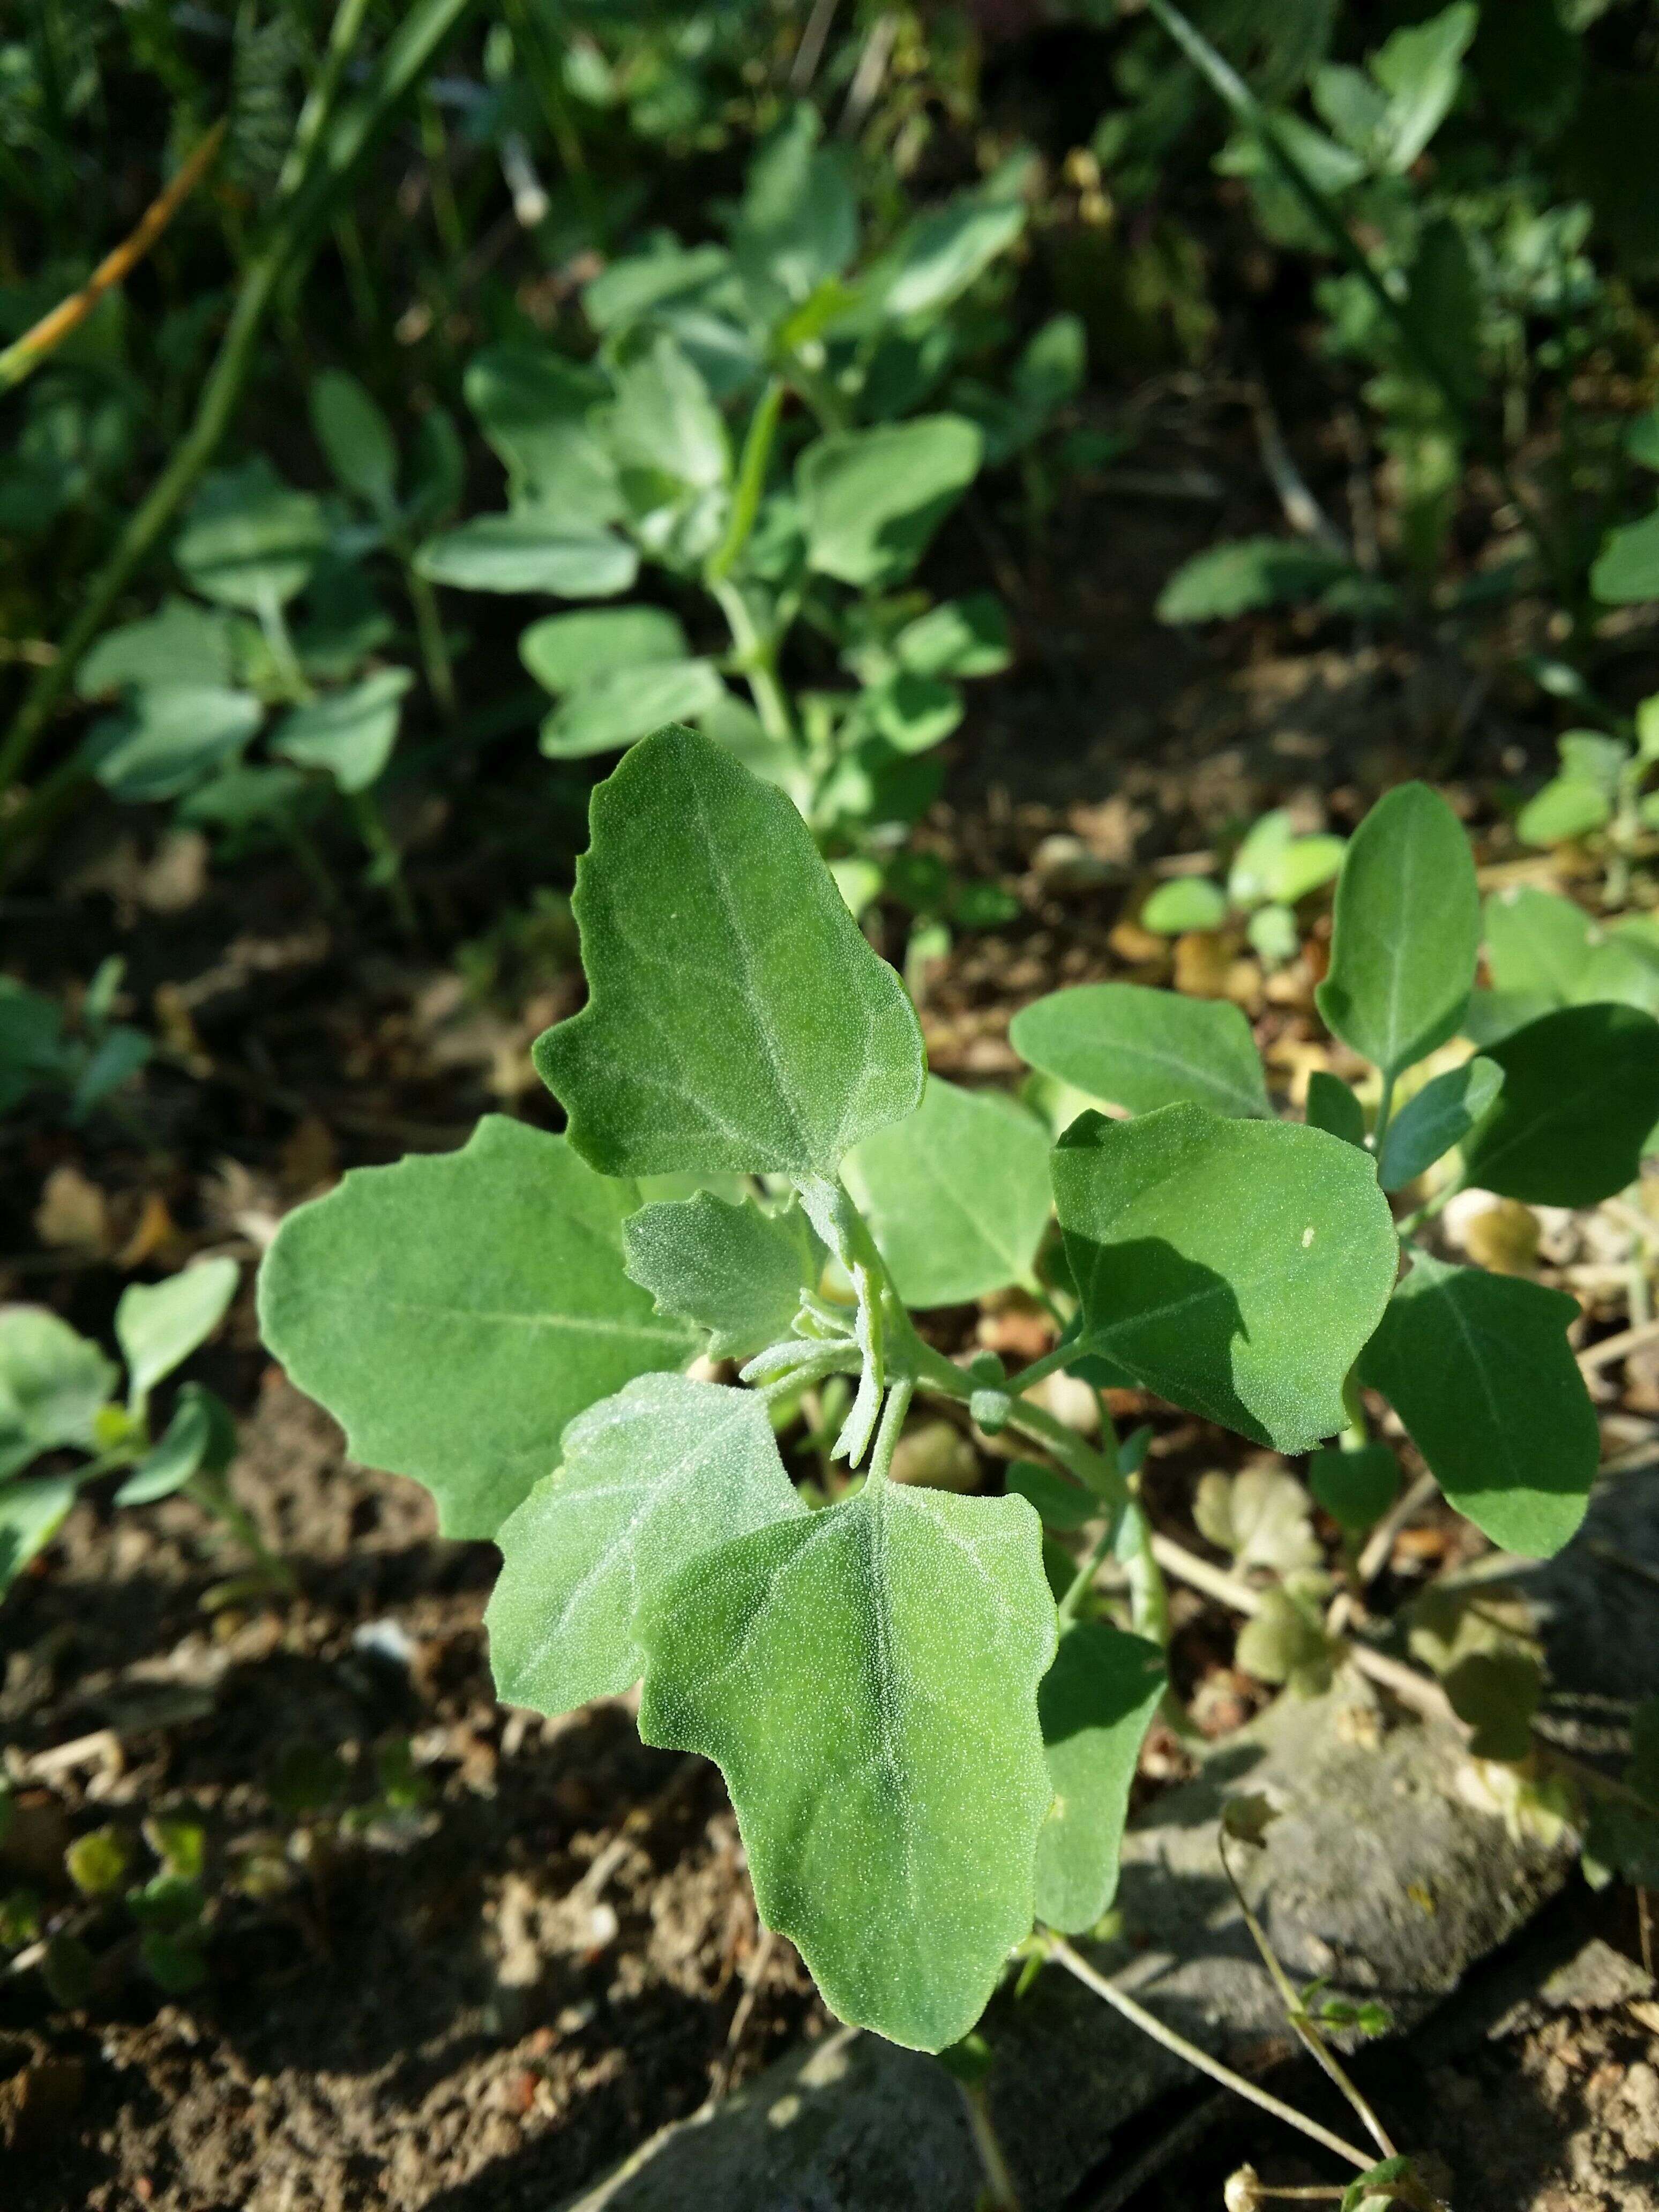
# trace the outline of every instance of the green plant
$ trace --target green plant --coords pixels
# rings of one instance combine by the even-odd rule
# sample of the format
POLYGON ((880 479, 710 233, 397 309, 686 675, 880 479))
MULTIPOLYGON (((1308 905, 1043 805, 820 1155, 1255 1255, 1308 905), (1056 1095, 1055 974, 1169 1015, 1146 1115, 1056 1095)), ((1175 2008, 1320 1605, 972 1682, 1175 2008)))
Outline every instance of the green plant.
POLYGON ((152 1041, 143 1031, 112 1018, 125 972, 125 961, 113 955, 101 963, 84 988, 73 1022, 66 1029, 64 1010, 57 1000, 29 989, 8 977, 0 977, 0 1114, 12 1113, 40 1093, 62 1103, 70 1123, 79 1123, 122 1089, 149 1060, 152 1041))
POLYGON ((1651 833, 1659 827, 1659 794, 1642 791, 1659 758, 1659 696, 1642 701, 1631 723, 1616 734, 1589 728, 1570 731, 1558 739, 1559 770, 1521 810, 1515 826, 1522 842, 1544 848, 1583 841, 1605 855, 1604 898, 1609 908, 1624 905, 1630 895, 1633 862, 1649 848, 1651 833))
MULTIPOLYGON (((340 0, 323 54, 270 182, 270 208, 258 245, 245 264, 232 313, 187 428, 175 441, 165 465, 82 594, 78 610, 53 653, 39 670, 0 744, 0 789, 9 789, 27 770, 56 708, 129 584, 195 490, 228 428, 278 286, 304 265, 368 145, 417 85, 468 6, 470 0, 423 0, 406 13, 356 93, 342 96, 346 73, 364 29, 369 0, 340 0)), ((0 831, 0 861, 37 836, 86 781, 88 764, 77 754, 59 763, 0 831)))
MULTIPOLYGON (((1132 1117, 1081 1112, 1056 1143, 1013 1103, 927 1079, 919 1029, 899 981, 858 933, 794 808, 708 738, 672 727, 642 740, 597 793, 575 897, 590 1003, 538 1042, 535 1063, 569 1117, 563 1138, 489 1119, 459 1153, 361 1171, 285 1220, 260 1275, 261 1321, 272 1351, 345 1425, 354 1454, 425 1481, 451 1534, 495 1537, 504 1562, 488 1616, 497 1684, 512 1701, 553 1712, 642 1680, 641 1734, 716 1759, 732 1793, 763 1917, 796 1941, 833 2008, 899 2041, 939 2050, 964 2035, 1031 1924, 1083 1930, 1108 1908, 1136 1747, 1162 1692, 1160 1577, 1136 1496, 1144 1439, 1085 1441, 1031 1395, 1054 1369, 1146 1391, 1289 1455, 1325 1447, 1319 1482, 1357 1524, 1383 1511, 1360 1389, 1387 1398, 1451 1501, 1495 1541, 1533 1556, 1556 1550, 1579 1525, 1597 1460, 1597 1423, 1565 1334, 1574 1302, 1534 1284, 1449 1265, 1417 1243, 1397 1285, 1398 1234, 1377 1174, 1400 1131, 1414 1170, 1456 1145, 1465 1176, 1525 1197, 1587 1204, 1624 1188, 1659 1105, 1659 1023, 1607 1005, 1549 1014, 1493 1049, 1502 1087, 1391 1106, 1401 1077, 1460 1030, 1474 975, 1480 915, 1468 839, 1447 806, 1421 785, 1392 792, 1351 841, 1339 884, 1325 1018, 1380 1074, 1382 1100, 1369 1137, 1352 1092, 1346 1134, 1275 1119, 1242 1013, 1129 985, 1082 986, 1040 1000, 1016 1018, 1012 1042, 1035 1069, 1132 1117), (1036 1449, 1000 1497, 952 1495, 891 1479, 907 1413, 919 1397, 1036 1449), (1012 1377, 987 1353, 960 1365, 931 1348, 908 1313, 1020 1282, 1051 1298, 1062 1332, 1054 1351, 1012 1377), (777 1438, 832 1377, 851 1387, 833 1456, 865 1473, 815 1511, 788 1479, 777 1438), (1095 1587, 1115 1555, 1138 1595, 1126 1629, 1095 1587), (681 1373, 696 1352, 742 1361, 740 1389, 681 1373)), ((1327 1669, 1343 1656, 1343 1636, 1316 1613, 1312 1628, 1327 1669)))
POLYGON ((723 245, 687 246, 664 232, 586 284, 582 306, 602 343, 592 365, 520 343, 488 349, 468 369, 467 399, 509 476, 507 511, 476 517, 422 548, 415 565, 430 580, 463 588, 610 600, 630 592, 644 567, 702 615, 718 614, 731 641, 726 653, 695 651, 679 615, 661 605, 605 606, 538 620, 521 638, 524 663, 558 703, 542 726, 543 751, 568 758, 619 750, 671 718, 696 722, 792 795, 830 846, 844 850, 908 824, 939 787, 931 754, 962 719, 961 681, 1002 669, 1010 656, 1005 615, 988 593, 934 606, 909 580, 941 520, 972 483, 988 452, 1013 453, 1073 391, 1082 369, 1074 325, 1051 325, 1021 356, 1009 397, 952 374, 974 341, 971 289, 1022 233, 1025 166, 1017 161, 876 245, 866 238, 845 158, 819 143, 816 112, 796 106, 754 160, 723 245), (815 636, 855 681, 854 689, 804 686, 786 664, 815 636), (748 701, 728 687, 727 673, 744 678, 748 701))
MULTIPOLYGON (((1313 600, 1331 612, 1467 622, 1522 587, 1552 594, 1580 648, 1591 642, 1596 598, 1639 597, 1640 540, 1622 533, 1590 573, 1601 515, 1619 498, 1624 474, 1614 408, 1581 402, 1575 386, 1592 362, 1629 347, 1624 289, 1606 266, 1613 212, 1583 189, 1593 167, 1571 125, 1589 79, 1581 23, 1569 28, 1549 3, 1482 13, 1468 0, 1398 26, 1351 61, 1332 56, 1364 33, 1331 9, 1263 35, 1249 79, 1172 0, 1149 0, 1147 12, 1227 109, 1236 129, 1214 161, 1219 174, 1244 183, 1262 235, 1274 250, 1308 264, 1325 358, 1361 368, 1361 397, 1384 462, 1386 544, 1377 544, 1373 517, 1357 514, 1351 541, 1317 506, 1268 416, 1263 453, 1296 537, 1251 538, 1212 546, 1176 572, 1160 600, 1159 615, 1173 623, 1210 620, 1271 605, 1313 600), (1518 538, 1517 556, 1455 587, 1443 579, 1449 535, 1466 495, 1468 462, 1478 456, 1496 475, 1518 538), (1537 465, 1536 431, 1546 423, 1556 444, 1548 465, 1537 465)), ((1168 150, 1193 113, 1190 82, 1140 94, 1149 118, 1137 128, 1111 118, 1098 142, 1128 157, 1136 141, 1168 150)), ((1231 27, 1238 33, 1255 11, 1239 9, 1231 27)))
POLYGON ((413 917, 398 854, 374 795, 397 743, 410 671, 378 662, 396 632, 374 590, 368 560, 383 550, 396 559, 410 597, 429 689, 441 712, 453 714, 455 699, 449 654, 432 589, 414 566, 418 544, 451 516, 461 494, 462 458, 453 423, 439 407, 421 418, 410 460, 402 463, 391 426, 356 379, 332 370, 313 382, 312 423, 349 507, 294 489, 261 458, 207 476, 172 547, 173 563, 195 597, 171 596, 155 613, 106 632, 82 662, 76 685, 83 699, 116 698, 116 710, 94 723, 82 749, 87 769, 119 801, 176 800, 180 820, 232 837, 259 829, 287 836, 314 878, 321 871, 308 831, 319 799, 331 791, 349 808, 370 855, 370 877, 390 894, 407 925, 413 917), (248 750, 264 733, 268 758, 249 761, 248 750))
POLYGON ((1243 916, 1249 941, 1262 959, 1279 965, 1294 958, 1301 941, 1295 908, 1306 897, 1335 877, 1343 861, 1344 840, 1330 835, 1297 835, 1291 815, 1276 809, 1259 817, 1238 844, 1224 885, 1207 875, 1182 875, 1162 884, 1144 902, 1138 918, 1142 927, 1157 933, 1176 935, 1194 930, 1210 931, 1220 928, 1234 915, 1243 916))
POLYGON ((99 1347, 44 1306, 11 1305, 0 1313, 0 1596, 58 1532, 82 1486, 108 1473, 128 1471, 114 1498, 118 1505, 149 1504, 182 1491, 224 1523, 253 1552, 264 1579, 286 1588, 288 1571, 269 1553, 223 1480, 236 1445, 234 1419, 220 1398, 197 1382, 183 1385, 165 1431, 154 1437, 150 1418, 151 1395, 217 1328, 236 1289, 237 1262, 222 1258, 200 1261, 155 1285, 130 1285, 118 1304, 113 1329, 127 1369, 125 1398, 119 1393, 118 1369, 99 1347), (29 1475, 35 1462, 71 1453, 82 1457, 70 1471, 29 1475))

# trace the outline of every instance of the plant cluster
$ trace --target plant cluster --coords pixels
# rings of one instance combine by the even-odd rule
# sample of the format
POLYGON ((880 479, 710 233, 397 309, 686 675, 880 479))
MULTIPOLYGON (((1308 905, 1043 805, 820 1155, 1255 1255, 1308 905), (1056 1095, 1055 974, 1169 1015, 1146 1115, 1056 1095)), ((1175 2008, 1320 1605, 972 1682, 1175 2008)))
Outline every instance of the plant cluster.
POLYGON ((229 1258, 203 1259, 155 1285, 130 1284, 117 1304, 113 1332, 126 1367, 124 1395, 119 1370, 100 1347, 45 1307, 14 1304, 0 1310, 0 1597, 58 1532, 83 1486, 118 1471, 125 1478, 113 1495, 117 1505, 143 1505, 183 1491, 252 1549, 260 1565, 257 1583, 288 1586, 288 1571, 270 1555, 223 1480, 235 1449, 234 1418, 217 1395, 193 1380, 181 1386, 166 1428, 156 1437, 151 1420, 152 1394, 216 1330, 237 1288, 239 1265, 229 1258), (67 1455, 78 1455, 79 1463, 60 1472, 67 1455), (48 1460, 54 1471, 30 1473, 48 1460))
MULTIPOLYGON (((640 741, 597 793, 575 899, 590 1003, 538 1041, 535 1064, 568 1115, 564 1137, 488 1119, 460 1153, 362 1171, 286 1220, 260 1274, 264 1334, 295 1379, 343 1419, 356 1455, 427 1483, 450 1534, 495 1538, 504 1562, 488 1619, 501 1694, 549 1713, 642 1682, 641 1735, 716 1759, 732 1793, 763 1917, 796 1942, 833 2009, 902 2042, 937 2050, 964 2035, 1031 1926, 1087 1929, 1110 1904, 1130 1775, 1163 1686, 1157 1567, 1134 1493, 1144 1439, 1087 1441, 1044 1408, 1036 1387, 1054 1370, 1151 1394, 1309 1465, 1314 1496, 1358 1536, 1392 1503, 1394 1457, 1367 1435, 1365 1394, 1386 1400, 1450 1502, 1505 1549, 1547 1555, 1578 1528, 1598 1461, 1597 1422, 1566 1335, 1575 1302, 1534 1283, 1448 1263, 1396 1227, 1389 1199, 1455 1152, 1456 1181, 1544 1204, 1590 1205, 1629 1184, 1659 1112, 1659 1022, 1600 1000, 1549 1010, 1413 1091, 1411 1073, 1464 1027, 1482 929, 1474 866, 1462 825, 1424 786, 1402 786, 1371 811, 1343 857, 1323 1016, 1382 1086, 1371 1126, 1354 1091, 1327 1077, 1303 1125, 1275 1116, 1246 1020, 1236 1008, 1121 983, 1064 989, 1024 1009, 1012 1039, 1030 1067, 1092 1105, 1051 1133, 1015 1102, 931 1079, 903 988, 857 932, 797 811, 708 737, 672 726, 640 741), (1035 1449, 1000 1497, 959 1496, 891 1479, 907 1413, 919 1398, 1035 1449), (1013 1283, 1042 1292, 1063 1324, 1055 1350, 1012 1377, 994 1355, 945 1359, 910 1317, 1013 1283), (834 1377, 847 1393, 832 1455, 863 1474, 814 1510, 789 1478, 778 1443, 789 1416, 834 1377), (1110 1556, 1137 1565, 1131 1625, 1114 1623, 1094 1584, 1110 1556), (740 1388, 684 1373, 696 1355, 740 1362, 740 1388)), ((1282 1570, 1252 1663, 1271 1680, 1326 1672, 1341 1656, 1290 1475, 1240 1480, 1202 1507, 1220 1541, 1282 1570)))

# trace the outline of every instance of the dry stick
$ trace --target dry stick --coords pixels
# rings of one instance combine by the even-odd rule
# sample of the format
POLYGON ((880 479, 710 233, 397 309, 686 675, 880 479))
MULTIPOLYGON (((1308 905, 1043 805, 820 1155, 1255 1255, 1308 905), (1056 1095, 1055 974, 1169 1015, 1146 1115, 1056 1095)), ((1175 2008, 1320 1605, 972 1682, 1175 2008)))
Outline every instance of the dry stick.
POLYGON ((223 118, 213 125, 164 189, 151 204, 129 236, 104 258, 83 287, 60 303, 0 354, 0 392, 19 384, 89 315, 104 295, 119 284, 154 246, 215 160, 227 133, 223 118))
MULTIPOLYGON (((1458 1716, 1443 1686, 1413 1667, 1358 1642, 1344 1643, 1340 1655, 1360 1673, 1425 1718, 1444 1723, 1468 1742, 1474 1729, 1458 1716)), ((1166 1538, 1154 1534, 1152 1541, 1154 1554, 1168 1572, 1235 1610, 1253 1617, 1261 1610, 1262 1594, 1166 1538)), ((1651 1813, 1653 1805, 1638 1792, 1559 1747, 1534 1723, 1531 1733, 1534 1749, 1549 1765, 1590 1794, 1611 1797, 1651 1813)))
POLYGON ((1433 1475, 1426 1474, 1416 1479, 1371 1532, 1359 1554, 1356 1571, 1362 1586, 1368 1585, 1382 1572, 1392 1554, 1395 1540, 1406 1526, 1439 1492, 1433 1475))
POLYGON ((1577 1356, 1582 1371, 1590 1374, 1623 1358, 1634 1350, 1659 1340, 1659 1321, 1651 1321, 1625 1329, 1595 1344, 1577 1356))
POLYGON ((1227 1853, 1227 1832, 1224 1821, 1218 1832, 1218 1852, 1241 1914, 1279 1995, 1293 2031, 1333 2085, 1348 2102, 1387 2160, 1397 2155, 1395 2146, 1364 2096, 1344 2069, 1306 2014, 1303 2002, 1272 1947, 1264 1927, 1245 1896, 1227 1853))
POLYGON ((1109 2003, 1162 2046, 1228 2088, 1349 2161, 1360 2172, 1369 2171, 1376 2162, 1370 2152, 1358 2148, 1184 2039, 1093 1967, 1060 1936, 1044 1930, 1048 1954, 1089 1989, 1109 2003))

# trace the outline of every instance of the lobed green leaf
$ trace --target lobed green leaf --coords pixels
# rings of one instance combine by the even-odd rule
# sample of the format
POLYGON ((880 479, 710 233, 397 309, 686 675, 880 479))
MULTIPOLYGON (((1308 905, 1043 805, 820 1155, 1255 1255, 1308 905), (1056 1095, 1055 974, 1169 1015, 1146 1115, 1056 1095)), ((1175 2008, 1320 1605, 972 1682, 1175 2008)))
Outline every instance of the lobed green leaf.
POLYGON ((707 1332, 711 1358, 744 1359, 788 1335, 805 1291, 817 1289, 827 1254, 799 1206, 768 1214, 750 1200, 732 1205, 705 1192, 684 1200, 648 1205, 624 1223, 623 1249, 629 1278, 652 1293, 657 1310, 707 1332))
POLYGON ((629 1687, 645 1666, 639 1621, 677 1573, 712 1548, 806 1510, 784 1470, 764 1401, 754 1394, 668 1374, 648 1374, 583 1413, 565 1429, 561 1466, 538 1483, 495 1532, 503 1566, 485 1614, 496 1687, 505 1700, 553 1715, 629 1687))
POLYGON ((737 1813, 763 1923, 792 1939, 836 2014, 909 2046, 938 2051, 969 2031, 1032 1920, 1035 1844, 1052 1798, 1036 1708, 1037 1685, 1054 1655, 1054 1608, 1042 1568, 1040 1522, 1024 1500, 968 1498, 880 1481, 817 1515, 789 1517, 702 1556, 672 1583, 644 1623, 647 1668, 639 1726, 646 1741, 704 1753, 721 1766, 737 1813))
POLYGON ((570 1419, 643 1372, 681 1367, 698 1349, 696 1332, 653 1311, 649 1294, 628 1279, 622 1260, 623 1221, 639 1204, 634 1185, 597 1176, 564 1141, 503 1117, 488 1116, 460 1152, 349 1171, 334 1191, 287 1217, 260 1270, 259 1304, 263 1337, 295 1382, 340 1419, 355 1457, 420 1480, 434 1494, 446 1534, 489 1537, 556 1458, 559 1438, 570 1419))
POLYGON ((921 1094, 925 1067, 920 1028, 901 983, 859 932, 794 805, 706 738, 673 726, 636 744, 592 797, 591 848, 578 863, 574 900, 591 996, 586 1009, 537 1040, 535 1065, 568 1113, 570 1143, 590 1164, 611 1176, 675 1171, 831 1175, 852 1145, 914 1109, 921 1094))

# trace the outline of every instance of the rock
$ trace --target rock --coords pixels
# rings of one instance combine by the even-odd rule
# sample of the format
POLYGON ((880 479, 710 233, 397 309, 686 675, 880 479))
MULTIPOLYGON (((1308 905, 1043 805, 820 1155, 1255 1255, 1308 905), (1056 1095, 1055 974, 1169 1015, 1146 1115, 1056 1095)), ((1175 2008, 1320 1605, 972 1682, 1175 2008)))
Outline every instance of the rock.
MULTIPOLYGON (((1402 2029, 1426 2021, 1474 1964, 1513 1936, 1565 1881, 1576 1853, 1570 1832, 1545 1840, 1471 1802, 1463 1743, 1449 1728, 1396 1718, 1380 1735, 1352 1726, 1355 1684, 1343 1678, 1320 1700, 1285 1699, 1214 1749, 1198 1778, 1158 1798, 1128 1832, 1120 1889, 1121 1938, 1090 1949, 1096 1964, 1188 2039, 1239 2065, 1258 2069, 1265 2052, 1292 2047, 1281 2006, 1239 1917, 1218 1861, 1218 1831, 1223 1802, 1239 1790, 1267 1794, 1279 1812, 1239 1874, 1293 1982, 1327 1977, 1342 1994, 1382 1996, 1402 2029)), ((983 2185, 956 2086, 936 2063, 848 2028, 783 2062, 726 2102, 662 2130, 568 2212, 683 2212, 686 2206, 740 2206, 743 2212, 927 2212, 975 2203, 983 2185)), ((1002 1991, 982 2023, 995 2055, 988 2085, 994 2121, 1026 2212, 1059 2212, 1112 2157, 1114 2136, 1154 2098, 1196 2086, 1192 2071, 1052 1966, 1023 2000, 1002 1991)), ((1659 1584, 1621 1567, 1620 1560, 1659 1561, 1659 1482, 1625 1477, 1599 1493, 1581 1536, 1554 1562, 1521 1564, 1507 1581, 1534 1608, 1553 1684, 1543 1722, 1583 1752, 1607 1749, 1608 1704, 1659 1692, 1659 1584)), ((1638 2083, 1638 2131, 1659 2100, 1638 2083)))

